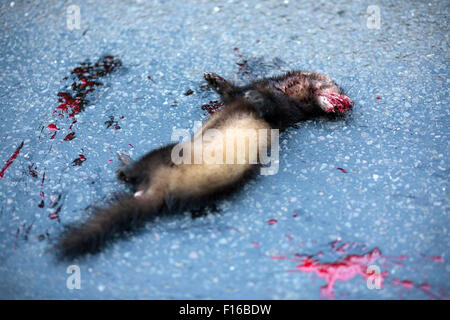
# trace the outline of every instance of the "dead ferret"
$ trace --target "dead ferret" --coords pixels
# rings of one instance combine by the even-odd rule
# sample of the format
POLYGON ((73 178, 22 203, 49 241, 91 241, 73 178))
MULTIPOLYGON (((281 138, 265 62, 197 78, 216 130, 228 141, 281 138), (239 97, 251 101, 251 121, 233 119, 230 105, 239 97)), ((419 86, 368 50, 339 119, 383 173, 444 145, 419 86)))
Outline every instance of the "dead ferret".
POLYGON ((261 151, 272 147, 276 142, 276 133, 304 120, 317 116, 343 114, 352 108, 353 102, 335 82, 323 74, 295 71, 276 77, 263 79, 239 88, 215 73, 205 73, 204 77, 208 84, 220 94, 224 107, 213 114, 190 139, 168 145, 150 152, 135 162, 125 155, 118 155, 122 165, 117 172, 118 178, 131 186, 135 193, 119 197, 108 206, 95 209, 90 218, 78 225, 68 227, 61 235, 56 246, 58 258, 72 258, 100 251, 111 239, 137 228, 154 217, 178 213, 210 204, 238 189, 245 181, 266 164, 263 158, 266 153, 261 151))

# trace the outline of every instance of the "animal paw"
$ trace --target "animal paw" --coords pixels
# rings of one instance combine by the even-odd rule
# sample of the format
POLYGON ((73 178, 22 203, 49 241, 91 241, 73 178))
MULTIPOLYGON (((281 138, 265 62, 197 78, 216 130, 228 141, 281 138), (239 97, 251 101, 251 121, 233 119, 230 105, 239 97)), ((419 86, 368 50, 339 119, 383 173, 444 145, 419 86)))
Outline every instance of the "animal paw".
POLYGON ((204 78, 211 87, 215 90, 220 93, 221 92, 229 86, 228 82, 222 77, 215 73, 204 72, 204 78))

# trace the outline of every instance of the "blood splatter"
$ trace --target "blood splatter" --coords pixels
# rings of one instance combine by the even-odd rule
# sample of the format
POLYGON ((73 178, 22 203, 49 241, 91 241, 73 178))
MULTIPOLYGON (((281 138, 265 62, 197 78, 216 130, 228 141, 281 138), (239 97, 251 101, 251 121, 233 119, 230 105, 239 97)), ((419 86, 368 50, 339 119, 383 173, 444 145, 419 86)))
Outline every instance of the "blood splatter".
POLYGON ((110 119, 107 121, 105 121, 105 123, 107 126, 107 128, 110 128, 112 126, 115 130, 119 130, 121 128, 118 124, 118 121, 114 120, 114 116, 109 116, 110 119))
POLYGON ((377 96, 376 99, 380 100, 381 98, 381 96, 377 96))
POLYGON ((44 199, 45 195, 43 191, 43 188, 45 180, 45 173, 44 171, 43 176, 41 181, 41 185, 40 196, 42 200, 44 199))
POLYGON ((36 167, 34 166, 34 162, 33 164, 28 166, 28 173, 34 178, 38 178, 38 174, 36 170, 36 167))
POLYGON ((57 219, 59 222, 59 214, 61 210, 62 206, 59 206, 55 212, 48 215, 49 218, 53 220, 57 219))
POLYGON ((48 130, 51 131, 57 131, 60 129, 54 124, 49 124, 47 127, 48 130))
POLYGON ((22 141, 18 148, 16 150, 13 154, 7 161, 3 168, 0 172, 0 179, 2 179, 6 170, 13 162, 17 157, 20 151, 24 144, 24 141, 22 141))
POLYGON ((342 168, 337 168, 338 170, 344 173, 348 173, 348 171, 342 168))
POLYGON ((53 208, 57 206, 62 197, 62 194, 59 194, 56 198, 52 196, 51 199, 52 197, 50 204, 49 203, 50 208, 53 208))
POLYGON ((73 121, 70 126, 68 130, 70 130, 68 131, 72 130, 73 125, 77 123, 77 120, 73 120, 73 121))
POLYGON ((218 111, 223 107, 224 103, 216 100, 213 100, 208 103, 201 106, 201 107, 202 110, 206 110, 209 114, 212 114, 218 111))
POLYGON ((71 118, 78 114, 82 111, 84 110, 84 106, 86 102, 84 98, 82 97, 76 97, 78 96, 73 97, 70 93, 66 92, 59 92, 56 96, 60 97, 59 102, 63 102, 61 104, 57 106, 54 112, 54 113, 58 113, 58 115, 63 117, 65 113, 66 115, 70 110, 69 118, 71 118))
POLYGON ((342 241, 342 240, 343 239, 339 238, 336 240, 331 242, 330 245, 334 250, 336 248, 338 243, 342 241))
POLYGON ((442 256, 434 256, 430 255, 420 254, 421 257, 431 259, 433 261, 440 262, 444 262, 444 260, 442 256))
MULTIPOLYGON (((102 57, 95 63, 87 62, 80 63, 80 65, 71 71, 73 81, 71 85, 72 92, 66 91, 62 91, 57 94, 60 103, 55 109, 54 113, 58 114, 61 118, 67 115, 69 119, 74 117, 83 111, 89 102, 86 98, 88 94, 94 91, 96 86, 102 86, 101 82, 97 81, 99 78, 107 75, 115 70, 122 65, 121 60, 110 55, 102 57)), ((55 132, 50 139, 55 139, 56 131, 60 130, 54 124, 50 124, 47 128, 51 131, 55 131, 55 132)), ((63 139, 67 141, 71 140, 75 137, 75 133, 70 133, 63 139)), ((69 130, 72 130, 73 125, 78 121, 74 120, 70 125, 69 130)), ((63 80, 68 80, 66 76, 63 80)), ((117 126, 116 129, 121 128, 117 126)))
POLYGON ((426 283, 422 284, 421 284, 420 288, 425 291, 427 291, 431 290, 431 285, 430 285, 426 283))
POLYGON ((401 286, 404 289, 410 289, 414 288, 414 283, 412 281, 408 280, 401 280, 394 278, 393 280, 393 284, 394 283, 401 286))
POLYGON ((271 219, 267 221, 268 226, 269 225, 272 225, 278 222, 277 221, 276 219, 271 219))
POLYGON ((343 253, 347 252, 350 246, 350 242, 346 242, 335 251, 338 253, 343 253))
POLYGON ((270 256, 271 259, 276 260, 284 260, 288 258, 288 256, 286 255, 282 255, 284 256, 270 256))
POLYGON ((80 154, 79 153, 79 157, 74 160, 73 160, 72 164, 74 165, 72 166, 81 166, 84 161, 86 161, 86 157, 84 155, 80 154))
POLYGON ((443 257, 439 256, 432 256, 431 258, 433 261, 444 262, 444 261, 443 257))
POLYGON ((75 132, 70 132, 72 133, 67 134, 65 138, 64 137, 64 141, 69 141, 74 139, 75 137, 75 132))
POLYGON ((236 62, 235 62, 239 67, 239 71, 238 69, 237 75, 242 76, 244 76, 247 80, 251 80, 250 72, 250 68, 248 64, 248 60, 244 59, 242 54, 239 53, 239 48, 235 47, 234 49, 236 57, 240 59, 236 62))
MULTIPOLYGON (((381 252, 377 247, 371 251, 362 255, 350 255, 338 261, 329 263, 324 263, 310 257, 304 258, 301 264, 297 265, 296 270, 290 272, 316 273, 318 277, 322 278, 326 280, 326 284, 320 288, 320 292, 323 297, 330 298, 335 298, 334 291, 334 286, 337 281, 347 281, 360 274, 365 279, 374 275, 367 273, 367 267, 373 263, 377 259, 381 257, 381 252)), ((388 272, 384 272, 379 275, 381 284, 388 272)))

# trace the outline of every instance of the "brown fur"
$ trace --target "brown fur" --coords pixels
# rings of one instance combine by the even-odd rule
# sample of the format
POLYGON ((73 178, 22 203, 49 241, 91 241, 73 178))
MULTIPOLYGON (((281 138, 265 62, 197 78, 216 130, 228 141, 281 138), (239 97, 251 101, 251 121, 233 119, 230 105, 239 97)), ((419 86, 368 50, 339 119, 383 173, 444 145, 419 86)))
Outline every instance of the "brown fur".
MULTIPOLYGON (((227 164, 223 155, 223 164, 194 163, 194 155, 191 153, 191 164, 175 164, 172 160, 171 153, 176 144, 171 144, 148 153, 134 164, 126 157, 120 157, 126 166, 118 170, 118 178, 130 184, 137 193, 133 196, 122 197, 109 206, 96 209, 90 219, 64 232, 57 246, 59 258, 71 258, 85 254, 98 252, 112 237, 125 231, 135 229, 153 217, 168 214, 173 214, 199 205, 204 206, 229 194, 239 187, 254 174, 260 163, 258 156, 250 153, 252 143, 258 145, 258 136, 249 135, 244 142, 244 154, 237 153, 237 144, 233 137, 226 134, 243 129, 259 130, 284 129, 300 121, 316 115, 324 115, 326 110, 330 111, 330 105, 325 103, 321 94, 330 92, 344 101, 351 101, 336 84, 325 75, 295 71, 281 76, 265 79, 243 87, 236 87, 219 76, 211 73, 205 74, 205 79, 221 96, 225 104, 224 108, 214 114, 203 124, 201 133, 197 131, 191 140, 178 146, 194 146, 196 141, 203 139, 203 157, 210 151, 214 155, 222 149, 224 156, 231 146, 234 150, 234 164, 227 164), (208 129, 216 129, 222 136, 209 136, 209 141, 205 135, 208 129), (242 157, 243 163, 237 163, 238 157, 242 157)), ((265 141, 260 141, 263 145, 270 148, 270 133, 265 141)))

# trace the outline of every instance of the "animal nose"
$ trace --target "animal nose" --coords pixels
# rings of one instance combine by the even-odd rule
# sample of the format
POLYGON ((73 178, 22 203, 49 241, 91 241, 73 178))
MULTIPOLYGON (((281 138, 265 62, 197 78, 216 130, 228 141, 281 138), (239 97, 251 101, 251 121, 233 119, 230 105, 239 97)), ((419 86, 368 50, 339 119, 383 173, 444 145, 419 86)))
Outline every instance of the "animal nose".
POLYGON ((321 94, 322 101, 325 102, 326 112, 339 113, 345 113, 351 109, 353 107, 354 103, 348 96, 334 93, 329 93, 325 94, 321 94))

